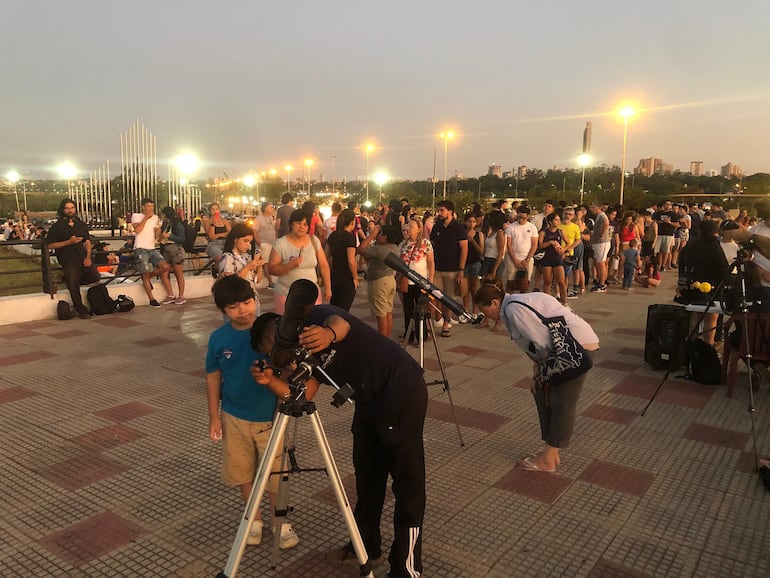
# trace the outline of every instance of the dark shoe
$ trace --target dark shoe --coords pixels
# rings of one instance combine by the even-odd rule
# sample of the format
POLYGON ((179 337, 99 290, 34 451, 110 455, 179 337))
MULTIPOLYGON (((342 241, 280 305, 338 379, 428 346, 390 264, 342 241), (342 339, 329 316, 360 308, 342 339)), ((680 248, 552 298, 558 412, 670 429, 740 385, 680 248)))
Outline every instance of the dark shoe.
POLYGON ((160 308, 161 306, 159 302, 157 300, 153 299, 149 301, 149 306, 156 308, 160 308))
POLYGON ((89 312, 85 311, 78 314, 78 315, 80 319, 89 319, 91 318, 91 314, 89 312))

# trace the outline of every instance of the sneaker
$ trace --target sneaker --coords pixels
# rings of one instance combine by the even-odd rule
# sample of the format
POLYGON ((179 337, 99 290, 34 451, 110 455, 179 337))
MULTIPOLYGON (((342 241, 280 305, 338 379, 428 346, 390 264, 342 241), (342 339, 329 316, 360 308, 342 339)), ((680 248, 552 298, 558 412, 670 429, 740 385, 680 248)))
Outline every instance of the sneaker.
POLYGON ((297 546, 300 540, 289 522, 285 522, 282 526, 279 547, 282 550, 289 549, 297 546))
POLYGON ((578 293, 574 291, 570 291, 567 296, 567 299, 577 299, 579 295, 578 293))
POLYGON ((465 324, 469 322, 469 321, 465 316, 461 316, 459 319, 459 323, 461 324, 465 324))
POLYGON ((81 319, 89 319, 91 318, 91 314, 89 312, 85 311, 80 313, 79 312, 78 317, 81 319))
POLYGON ((597 292, 604 293, 608 292, 607 291, 607 285, 605 284, 597 287, 597 292))
POLYGON ((161 307, 160 303, 157 300, 153 299, 149 301, 149 306, 156 308, 157 308, 161 307))
POLYGON ((181 297, 176 298, 174 302, 175 305, 182 305, 186 303, 187 301, 184 297, 180 296, 181 297))
MULTIPOLYGON (((325 557, 327 561, 340 563, 353 564, 357 565, 358 561, 352 546, 350 543, 346 545, 326 552, 325 557)), ((375 558, 370 556, 369 561, 373 566, 381 564, 383 560, 383 556, 381 555, 375 558)))
POLYGON ((161 304, 164 305, 172 304, 177 300, 176 296, 172 295, 168 295, 162 302, 161 304))
POLYGON ((262 539, 263 527, 263 520, 255 520, 250 528, 246 543, 249 545, 257 545, 261 544, 262 539))

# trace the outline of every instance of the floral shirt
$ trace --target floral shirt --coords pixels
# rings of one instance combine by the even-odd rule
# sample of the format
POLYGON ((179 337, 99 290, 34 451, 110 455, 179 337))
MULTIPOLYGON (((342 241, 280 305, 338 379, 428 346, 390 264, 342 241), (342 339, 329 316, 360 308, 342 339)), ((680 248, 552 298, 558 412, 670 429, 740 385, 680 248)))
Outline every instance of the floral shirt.
MULTIPOLYGON (((424 238, 417 242, 405 240, 399 245, 399 251, 402 261, 413 270, 422 276, 427 278, 429 273, 428 270, 428 255, 433 253, 433 247, 430 240, 424 238)), ((413 284, 410 280, 409 284, 413 284)))

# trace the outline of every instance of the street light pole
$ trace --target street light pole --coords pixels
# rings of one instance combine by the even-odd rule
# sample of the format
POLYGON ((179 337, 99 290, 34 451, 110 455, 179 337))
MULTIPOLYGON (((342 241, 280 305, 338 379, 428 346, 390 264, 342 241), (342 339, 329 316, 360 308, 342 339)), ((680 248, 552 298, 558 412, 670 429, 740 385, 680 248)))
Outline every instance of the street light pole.
POLYGON ((447 189, 447 161, 448 141, 454 138, 454 134, 451 130, 447 132, 443 132, 439 135, 444 141, 444 176, 443 197, 444 201, 446 199, 447 189))
POLYGON ((289 193, 291 192, 290 187, 290 178, 292 167, 291 165, 287 165, 286 164, 285 169, 287 172, 287 192, 289 193))
MULTIPOLYGON (((21 213, 20 212, 19 200, 17 190, 17 184, 20 178, 19 173, 13 170, 6 173, 6 179, 13 184, 14 188, 14 192, 17 210, 17 213, 21 213)), ((24 206, 25 206, 25 211, 27 210, 26 203, 26 194, 24 206)))
POLYGON ((584 193, 585 177, 585 171, 586 167, 591 161, 590 155, 584 152, 578 155, 578 161, 582 169, 581 181, 580 192, 580 204, 583 204, 584 193))
POLYGON ((367 207, 369 204, 369 182, 370 178, 369 167, 369 154, 375 147, 371 144, 367 144, 365 148, 366 160, 366 183, 365 187, 366 193, 366 201, 367 207))
POLYGON ((624 188, 625 174, 626 158, 627 142, 628 122, 628 118, 634 114, 634 110, 630 107, 626 106, 619 111, 619 115, 623 116, 624 122, 623 145, 622 156, 621 173, 620 196, 619 202, 621 207, 622 207, 624 199, 624 188))
POLYGON ((334 172, 335 166, 335 162, 336 156, 332 154, 331 158, 331 162, 332 190, 332 196, 336 195, 335 194, 335 176, 334 172))

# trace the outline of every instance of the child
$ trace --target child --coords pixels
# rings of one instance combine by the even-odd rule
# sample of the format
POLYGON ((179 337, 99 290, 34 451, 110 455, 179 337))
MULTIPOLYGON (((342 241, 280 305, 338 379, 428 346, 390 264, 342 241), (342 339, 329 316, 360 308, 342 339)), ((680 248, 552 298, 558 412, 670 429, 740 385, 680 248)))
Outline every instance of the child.
MULTIPOLYGON (((223 457, 222 478, 225 484, 239 487, 244 501, 248 501, 261 457, 269 440, 277 398, 269 389, 255 382, 250 371, 252 364, 266 356, 253 350, 250 343, 251 328, 256 319, 256 304, 254 292, 249 282, 237 275, 231 275, 218 280, 213 287, 213 294, 216 305, 230 320, 212 333, 209 340, 206 361, 206 377, 210 439, 223 441, 223 457)), ((281 532, 280 549, 287 549, 296 546, 299 540, 290 523, 284 522, 281 532)), ((258 509, 247 539, 247 544, 261 544, 263 523, 258 509)), ((275 511, 275 501, 279 478, 274 475, 268 480, 267 489, 271 505, 271 511, 275 511)), ((280 470, 280 454, 273 465, 273 471, 280 470)))
POLYGON ((635 273, 641 264, 639 253, 637 246, 638 243, 636 239, 631 239, 628 244, 629 248, 624 251, 624 259, 623 282, 622 286, 624 290, 628 290, 631 288, 634 278, 635 273))

